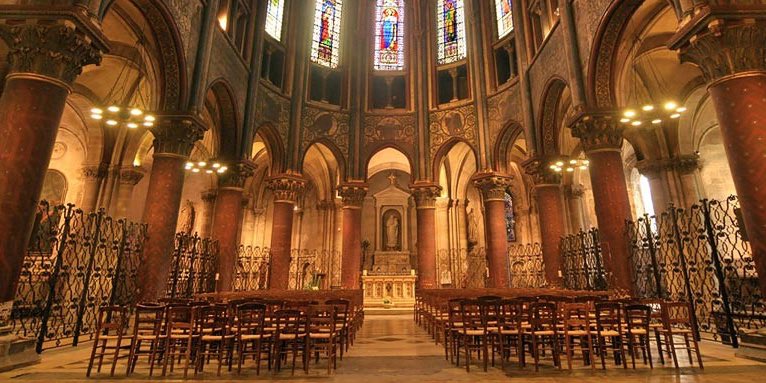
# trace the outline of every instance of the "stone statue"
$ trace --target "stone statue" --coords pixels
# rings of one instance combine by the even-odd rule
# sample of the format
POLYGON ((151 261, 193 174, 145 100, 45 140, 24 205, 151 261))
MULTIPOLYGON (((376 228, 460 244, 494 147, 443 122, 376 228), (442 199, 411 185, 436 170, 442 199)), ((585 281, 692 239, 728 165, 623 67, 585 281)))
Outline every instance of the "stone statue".
POLYGON ((478 243, 478 225, 476 220, 475 213, 473 209, 469 209, 467 216, 468 234, 468 242, 472 244, 478 243))
POLYGON ((385 224, 386 226, 386 250, 399 250, 399 220, 394 214, 390 214, 387 219, 385 224))
POLYGON ((181 209, 180 214, 180 231, 187 234, 192 234, 194 227, 196 213, 192 201, 187 199, 181 209))

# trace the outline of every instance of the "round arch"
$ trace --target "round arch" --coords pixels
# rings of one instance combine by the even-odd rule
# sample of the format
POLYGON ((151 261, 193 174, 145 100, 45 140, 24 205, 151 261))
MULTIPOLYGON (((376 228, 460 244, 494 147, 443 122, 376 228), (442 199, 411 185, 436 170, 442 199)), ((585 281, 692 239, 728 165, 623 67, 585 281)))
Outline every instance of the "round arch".
POLYGON ((437 183, 439 182, 440 167, 441 167, 443 161, 455 145, 462 143, 468 146, 471 150, 476 164, 480 163, 478 155, 478 152, 474 146, 466 140, 461 138, 453 137, 442 144, 436 152, 433 159, 432 166, 432 182, 437 183))
POLYGON ((386 169, 393 169, 402 171, 412 175, 413 170, 412 161, 406 153, 395 145, 392 144, 381 147, 370 155, 365 163, 364 172, 364 178, 369 179, 377 173, 386 169))

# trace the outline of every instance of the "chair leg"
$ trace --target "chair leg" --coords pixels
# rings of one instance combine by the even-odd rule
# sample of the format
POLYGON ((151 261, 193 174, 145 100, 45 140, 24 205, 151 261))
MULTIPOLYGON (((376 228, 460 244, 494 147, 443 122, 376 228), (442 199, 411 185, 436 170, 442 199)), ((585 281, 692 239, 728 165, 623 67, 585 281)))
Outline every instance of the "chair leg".
POLYGON ((90 358, 86 374, 86 377, 90 377, 96 353, 96 350, 98 346, 99 341, 100 341, 97 336, 95 341, 94 339, 93 349, 92 347, 92 349, 90 358))
POLYGON ((113 377, 114 375, 117 364, 117 361, 119 357, 119 355, 121 344, 122 338, 118 337, 113 356, 112 366, 111 367, 110 376, 113 377))

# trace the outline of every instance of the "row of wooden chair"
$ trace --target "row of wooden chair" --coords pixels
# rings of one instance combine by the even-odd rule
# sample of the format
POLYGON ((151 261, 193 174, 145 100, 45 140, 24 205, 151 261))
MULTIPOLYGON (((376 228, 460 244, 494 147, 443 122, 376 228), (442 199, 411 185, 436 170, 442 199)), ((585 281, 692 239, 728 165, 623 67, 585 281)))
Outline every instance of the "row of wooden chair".
POLYGON ((89 377, 95 364, 99 373, 107 356, 112 358, 110 375, 114 376, 118 359, 127 357, 126 375, 133 373, 139 360, 145 358, 148 363, 150 377, 161 366, 163 376, 174 371, 177 363, 187 377, 190 366, 197 375, 213 359, 217 360, 217 375, 225 364, 231 372, 236 362, 237 373, 241 373, 244 362, 248 359, 254 359, 256 374, 260 374, 262 360, 268 361, 267 368, 279 372, 288 358, 292 356, 292 373, 295 373, 296 359, 300 355, 303 370, 308 373, 311 355, 319 362, 320 353, 327 361, 328 374, 337 367, 337 357, 348 351, 363 320, 359 309, 347 300, 335 299, 323 302, 242 299, 219 303, 183 301, 138 304, 134 307, 102 307, 99 312, 93 347, 87 371, 89 377))

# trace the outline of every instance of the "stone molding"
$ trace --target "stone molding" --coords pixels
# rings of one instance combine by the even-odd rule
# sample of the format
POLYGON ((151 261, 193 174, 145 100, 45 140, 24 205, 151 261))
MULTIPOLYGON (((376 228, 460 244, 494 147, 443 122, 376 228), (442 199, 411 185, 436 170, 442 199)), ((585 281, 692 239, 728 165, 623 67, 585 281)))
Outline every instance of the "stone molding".
POLYGON ((256 167, 253 163, 243 161, 227 165, 228 168, 226 172, 218 176, 218 184, 220 188, 244 189, 245 181, 252 176, 256 167))
POLYGON ((197 116, 189 114, 163 114, 157 116, 157 122, 155 126, 150 129, 155 138, 154 143, 155 155, 159 154, 172 155, 187 157, 190 155, 196 141, 202 139, 207 127, 197 116))
POLYGON ((273 191, 275 202, 279 202, 295 204, 301 196, 306 187, 306 182, 300 175, 294 174, 282 174, 269 178, 267 181, 267 187, 273 191))
POLYGON ((699 169, 701 167, 699 155, 697 154, 691 154, 671 158, 651 160, 643 160, 636 163, 636 167, 642 175, 644 175, 649 178, 654 178, 659 177, 660 173, 664 171, 675 171, 681 174, 687 174, 699 169))
POLYGON ((619 120, 617 111, 607 111, 603 112, 585 112, 576 116, 570 124, 573 136, 579 138, 585 153, 608 150, 620 151, 623 143, 623 133, 625 126, 619 120))
POLYGON ((526 160, 521 164, 526 174, 531 176, 536 186, 547 185, 560 185, 561 183, 562 175, 561 174, 550 169, 549 165, 553 159, 552 157, 539 156, 535 157, 532 157, 526 160))
POLYGON ((119 170, 119 179, 120 184, 134 186, 145 176, 146 172, 143 168, 139 167, 126 167, 119 170))
POLYGON ((344 183, 337 189, 342 199, 343 206, 350 208, 361 208, 363 204, 366 195, 369 189, 368 185, 364 183, 344 183))
POLYGON ((504 201, 506 192, 510 186, 512 181, 512 177, 499 174, 495 172, 481 172, 473 176, 472 181, 475 187, 476 187, 480 190, 485 202, 492 201, 504 201))
POLYGON ((108 164, 102 163, 101 164, 84 166, 81 170, 81 174, 83 179, 92 181, 106 178, 109 173, 109 168, 108 164))
POLYGON ((437 197, 440 196, 442 188, 437 184, 429 182, 417 182, 409 186, 415 201, 417 209, 435 209, 437 197))

